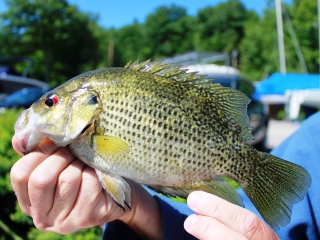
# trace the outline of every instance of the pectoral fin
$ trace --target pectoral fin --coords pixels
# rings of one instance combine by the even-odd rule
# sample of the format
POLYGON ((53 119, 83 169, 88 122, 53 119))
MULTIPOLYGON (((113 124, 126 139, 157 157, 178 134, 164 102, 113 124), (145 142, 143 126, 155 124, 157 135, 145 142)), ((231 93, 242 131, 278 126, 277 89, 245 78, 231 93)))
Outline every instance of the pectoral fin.
POLYGON ((99 153, 113 155, 119 153, 125 153, 130 151, 130 148, 128 144, 126 143, 121 139, 113 136, 99 135, 94 135, 93 138, 93 149, 97 152, 99 153))
POLYGON ((105 173, 98 170, 96 170, 96 172, 103 187, 110 195, 117 205, 125 211, 125 205, 127 205, 131 210, 131 190, 129 185, 123 178, 119 176, 111 175, 105 173))

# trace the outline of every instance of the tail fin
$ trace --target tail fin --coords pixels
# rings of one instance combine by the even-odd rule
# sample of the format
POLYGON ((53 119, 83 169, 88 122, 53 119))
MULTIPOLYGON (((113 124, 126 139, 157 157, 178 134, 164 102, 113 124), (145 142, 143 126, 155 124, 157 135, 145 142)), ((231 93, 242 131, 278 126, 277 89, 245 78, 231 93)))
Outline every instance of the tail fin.
POLYGON ((311 183, 311 177, 305 169, 299 166, 271 155, 267 153, 259 152, 260 160, 257 168, 257 172, 253 173, 252 177, 249 182, 243 182, 239 184, 256 207, 262 216, 272 227, 277 229, 281 226, 287 225, 290 221, 293 204, 303 199, 311 183))

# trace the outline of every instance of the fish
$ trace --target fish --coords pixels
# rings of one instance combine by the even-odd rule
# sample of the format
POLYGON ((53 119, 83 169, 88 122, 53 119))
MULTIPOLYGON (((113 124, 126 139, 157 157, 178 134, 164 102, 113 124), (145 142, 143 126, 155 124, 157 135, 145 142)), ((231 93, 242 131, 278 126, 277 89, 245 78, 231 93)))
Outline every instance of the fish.
POLYGON ((131 190, 127 179, 143 184, 158 192, 171 196, 186 198, 192 191, 201 190, 214 194, 236 205, 243 206, 242 200, 236 190, 227 183, 225 177, 235 180, 250 199, 267 223, 272 227, 277 229, 289 224, 293 205, 303 199, 311 183, 311 177, 304 168, 264 152, 259 152, 246 142, 252 138, 251 129, 247 113, 247 106, 250 100, 246 95, 235 89, 221 86, 205 76, 168 64, 148 60, 143 62, 130 62, 124 67, 113 67, 89 71, 73 78, 45 94, 30 107, 22 112, 15 125, 15 133, 19 148, 25 154, 34 150, 44 138, 49 138, 56 146, 67 146, 75 156, 96 170, 97 175, 103 187, 120 207, 125 209, 125 205, 131 208, 131 190))

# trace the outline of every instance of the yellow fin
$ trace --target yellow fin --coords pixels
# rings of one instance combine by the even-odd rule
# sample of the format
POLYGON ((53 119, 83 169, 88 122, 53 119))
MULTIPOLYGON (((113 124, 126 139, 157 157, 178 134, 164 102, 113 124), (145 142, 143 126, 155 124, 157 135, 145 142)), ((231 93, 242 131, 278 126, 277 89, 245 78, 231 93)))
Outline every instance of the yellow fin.
POLYGON ((122 140, 119 138, 113 136, 101 135, 95 135, 93 138, 93 149, 98 152, 101 153, 106 154, 113 155, 117 153, 122 153, 129 152, 130 150, 130 148, 127 143, 126 143, 122 140))
POLYGON ((118 206, 124 210, 125 210, 125 206, 126 204, 131 211, 131 190, 129 184, 121 177, 116 175, 108 174, 105 173, 98 170, 96 170, 96 172, 103 187, 111 196, 113 200, 117 203, 118 206))

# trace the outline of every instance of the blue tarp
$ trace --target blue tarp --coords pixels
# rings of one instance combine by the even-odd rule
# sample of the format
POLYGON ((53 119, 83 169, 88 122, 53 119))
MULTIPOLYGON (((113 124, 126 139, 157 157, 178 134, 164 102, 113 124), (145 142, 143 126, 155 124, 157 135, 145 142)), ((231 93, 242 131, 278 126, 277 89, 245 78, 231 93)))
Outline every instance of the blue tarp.
POLYGON ((316 89, 320 89, 320 74, 305 74, 291 73, 283 74, 278 72, 271 75, 270 77, 256 85, 256 95, 255 97, 259 99, 261 95, 266 95, 277 94, 284 95, 287 90, 293 90, 316 89))

